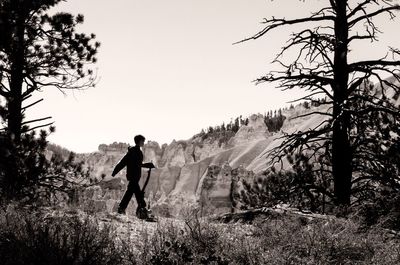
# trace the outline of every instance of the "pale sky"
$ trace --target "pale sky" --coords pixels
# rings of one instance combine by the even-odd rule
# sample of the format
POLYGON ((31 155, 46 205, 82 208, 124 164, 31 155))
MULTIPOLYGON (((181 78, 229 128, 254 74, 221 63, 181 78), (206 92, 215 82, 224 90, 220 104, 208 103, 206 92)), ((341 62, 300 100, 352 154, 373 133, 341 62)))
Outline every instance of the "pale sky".
MULTIPOLYGON (((85 91, 68 92, 66 97, 54 88, 36 94, 35 98, 43 97, 45 101, 33 109, 28 115, 35 118, 52 115, 57 132, 49 137, 50 141, 77 152, 95 152, 100 143, 124 142, 132 144, 135 134, 143 134, 147 139, 163 143, 189 138, 204 128, 220 124, 240 115, 247 116, 254 113, 263 113, 267 110, 287 106, 287 102, 299 96, 299 91, 283 92, 266 84, 256 86, 251 81, 275 68, 269 64, 293 29, 281 30, 261 39, 237 45, 231 44, 255 33, 263 27, 260 23, 264 17, 274 16, 291 18, 308 12, 327 1, 267 0, 69 0, 56 8, 76 14, 81 13, 85 15, 85 23, 79 30, 86 33, 95 33, 102 45, 99 50, 97 67, 99 79, 97 86, 85 91)), ((400 24, 400 18, 394 22, 385 22, 380 42, 400 47, 398 31, 400 24)), ((384 55, 381 44, 373 46, 367 42, 354 52, 355 56, 368 55, 384 55)))

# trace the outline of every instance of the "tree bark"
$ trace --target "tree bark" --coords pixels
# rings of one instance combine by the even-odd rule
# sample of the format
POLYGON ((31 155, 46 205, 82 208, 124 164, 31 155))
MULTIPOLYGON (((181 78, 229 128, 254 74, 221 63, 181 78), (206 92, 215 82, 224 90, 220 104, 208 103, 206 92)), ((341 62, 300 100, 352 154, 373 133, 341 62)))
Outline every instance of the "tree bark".
POLYGON ((12 50, 12 54, 10 57, 12 61, 11 71, 10 90, 10 96, 8 100, 8 129, 10 138, 17 144, 21 141, 22 121, 23 117, 22 112, 22 103, 23 99, 22 95, 23 77, 24 79, 23 73, 25 53, 24 48, 24 33, 25 29, 24 22, 25 24, 24 17, 21 15, 17 20, 15 26, 14 33, 14 37, 12 50))
POLYGON ((334 77, 335 81, 333 87, 333 95, 334 99, 333 114, 332 157, 332 167, 334 183, 334 194, 337 205, 350 205, 351 189, 352 167, 352 156, 349 136, 350 122, 350 115, 346 108, 347 90, 349 77, 347 57, 348 53, 348 23, 346 13, 347 0, 336 1, 336 10, 337 14, 335 24, 335 29, 336 41, 334 57, 334 77))

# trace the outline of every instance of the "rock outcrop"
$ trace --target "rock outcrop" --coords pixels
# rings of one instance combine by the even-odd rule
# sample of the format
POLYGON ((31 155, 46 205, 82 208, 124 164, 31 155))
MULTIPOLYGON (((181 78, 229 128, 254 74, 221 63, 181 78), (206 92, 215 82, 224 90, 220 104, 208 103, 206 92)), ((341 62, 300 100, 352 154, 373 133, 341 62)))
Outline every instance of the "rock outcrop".
POLYGON ((250 142, 262 139, 266 139, 272 135, 273 134, 269 133, 268 129, 264 121, 264 116, 260 114, 254 114, 249 117, 249 123, 246 125, 242 125, 236 134, 229 142, 230 145, 234 146, 239 145, 246 144, 250 142))

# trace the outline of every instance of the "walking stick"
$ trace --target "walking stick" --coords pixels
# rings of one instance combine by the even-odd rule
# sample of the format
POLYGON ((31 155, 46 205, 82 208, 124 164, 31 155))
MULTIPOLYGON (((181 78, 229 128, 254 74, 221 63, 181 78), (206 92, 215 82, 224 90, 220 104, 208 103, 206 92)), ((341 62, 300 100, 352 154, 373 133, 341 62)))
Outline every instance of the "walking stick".
MULTIPOLYGON (((156 218, 153 216, 148 215, 150 214, 150 210, 148 210, 144 207, 140 208, 138 207, 136 211, 137 218, 144 219, 147 221, 151 221, 152 222, 156 221, 156 218)), ((145 190, 148 184, 151 174, 151 169, 155 167, 153 163, 149 163, 149 168, 147 177, 145 182, 141 190, 141 192, 144 199, 145 190)))

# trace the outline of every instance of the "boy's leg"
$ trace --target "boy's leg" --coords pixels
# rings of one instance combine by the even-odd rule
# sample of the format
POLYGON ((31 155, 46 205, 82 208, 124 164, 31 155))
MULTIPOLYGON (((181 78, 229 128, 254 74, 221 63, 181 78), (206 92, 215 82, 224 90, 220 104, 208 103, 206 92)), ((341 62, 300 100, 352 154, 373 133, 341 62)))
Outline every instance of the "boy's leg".
POLYGON ((132 196, 135 192, 134 181, 129 181, 126 192, 125 193, 119 205, 118 210, 119 213, 123 213, 127 207, 132 197, 132 196))

